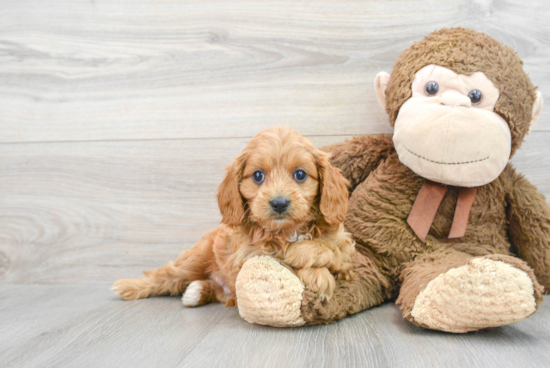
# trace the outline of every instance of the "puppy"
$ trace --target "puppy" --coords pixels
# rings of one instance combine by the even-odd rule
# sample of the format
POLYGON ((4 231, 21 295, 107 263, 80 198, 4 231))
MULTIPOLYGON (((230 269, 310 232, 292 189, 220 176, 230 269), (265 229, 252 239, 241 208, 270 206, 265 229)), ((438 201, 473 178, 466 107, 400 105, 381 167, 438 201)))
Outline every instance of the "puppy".
POLYGON ((183 304, 189 308, 211 302, 223 302, 229 306, 236 305, 235 282, 239 271, 247 259, 260 255, 269 255, 277 259, 297 275, 307 288, 319 293, 322 298, 328 299, 332 296, 335 286, 335 278, 350 280, 353 276, 351 259, 355 246, 348 233, 344 231, 343 221, 348 207, 347 181, 338 170, 330 165, 328 154, 319 150, 308 140, 287 127, 274 127, 258 133, 227 169, 225 177, 218 189, 217 196, 223 225, 206 233, 192 248, 183 251, 176 260, 155 271, 144 271, 146 278, 118 280, 111 288, 125 300, 144 298, 154 295, 178 295, 184 292, 183 304))

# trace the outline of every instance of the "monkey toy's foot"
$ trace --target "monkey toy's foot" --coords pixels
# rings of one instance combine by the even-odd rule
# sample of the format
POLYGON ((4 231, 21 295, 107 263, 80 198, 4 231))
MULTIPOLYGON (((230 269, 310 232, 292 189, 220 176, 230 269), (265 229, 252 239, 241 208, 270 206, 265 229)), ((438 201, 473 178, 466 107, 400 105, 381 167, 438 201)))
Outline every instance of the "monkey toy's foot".
POLYGON ((451 269, 431 280, 417 296, 410 314, 414 323, 424 327, 450 332, 461 333, 492 327, 501 326, 522 320, 535 312, 541 300, 539 286, 531 271, 521 269, 528 266, 522 266, 523 262, 508 256, 490 256, 471 259, 466 265, 451 269), (490 258, 505 258, 499 261, 490 258))
POLYGON ((239 312, 242 318, 251 323, 263 324, 278 327, 292 327, 306 324, 301 315, 301 308, 304 286, 298 277, 272 257, 266 256, 258 256, 247 261, 239 272, 236 283, 236 290, 239 312))

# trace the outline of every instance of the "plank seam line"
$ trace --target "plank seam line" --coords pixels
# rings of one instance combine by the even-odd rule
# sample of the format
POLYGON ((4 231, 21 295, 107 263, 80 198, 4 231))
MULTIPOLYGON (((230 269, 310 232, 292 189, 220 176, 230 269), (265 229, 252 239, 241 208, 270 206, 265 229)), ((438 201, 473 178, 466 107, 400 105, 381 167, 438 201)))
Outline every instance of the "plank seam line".
MULTIPOLYGON (((0 142, 0 145, 12 145, 35 144, 80 143, 88 143, 131 142, 152 141, 150 142, 159 141, 174 141, 197 140, 213 140, 236 139, 252 139, 254 136, 236 136, 234 137, 196 137, 174 138, 155 138, 149 139, 145 138, 135 139, 116 139, 94 140, 68 140, 46 141, 32 141, 10 142, 0 142)), ((362 135, 364 134, 348 133, 350 134, 327 134, 325 135, 321 134, 317 135, 305 134, 302 136, 307 137, 346 137, 362 135)), ((377 133, 371 135, 388 134, 390 133, 377 133)))

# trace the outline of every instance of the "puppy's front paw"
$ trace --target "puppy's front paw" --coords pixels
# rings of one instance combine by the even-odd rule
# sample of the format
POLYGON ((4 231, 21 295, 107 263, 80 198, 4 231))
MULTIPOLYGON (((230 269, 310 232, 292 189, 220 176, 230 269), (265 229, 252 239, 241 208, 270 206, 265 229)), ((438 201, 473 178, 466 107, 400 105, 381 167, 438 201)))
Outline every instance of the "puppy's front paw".
POLYGON ((134 300, 148 297, 149 295, 147 291, 146 279, 121 279, 114 283, 111 290, 121 296, 125 300, 134 300))
POLYGON ((320 268, 306 268, 300 269, 296 271, 298 276, 305 286, 311 290, 315 292, 319 293, 322 300, 329 300, 332 296, 334 292, 336 284, 334 276, 330 272, 326 267, 322 267, 320 268))
POLYGON ((353 270, 349 269, 351 270, 349 270, 338 272, 335 274, 336 280, 344 280, 349 282, 350 281, 353 279, 355 274, 353 270))

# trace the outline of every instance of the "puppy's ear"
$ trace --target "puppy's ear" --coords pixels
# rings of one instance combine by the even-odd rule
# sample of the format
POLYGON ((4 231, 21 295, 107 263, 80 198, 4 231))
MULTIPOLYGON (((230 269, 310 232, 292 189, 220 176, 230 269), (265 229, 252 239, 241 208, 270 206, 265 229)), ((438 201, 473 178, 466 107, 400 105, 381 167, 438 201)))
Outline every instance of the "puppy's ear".
POLYGON ((317 155, 317 161, 320 183, 320 211, 328 224, 333 225, 344 221, 348 208, 348 202, 349 192, 347 188, 348 182, 341 174, 339 170, 330 165, 329 160, 329 156, 326 152, 319 151, 317 155))
POLYGON ((223 224, 235 226, 241 224, 245 215, 243 199, 239 189, 239 186, 246 159, 243 154, 233 160, 233 163, 226 168, 226 174, 224 179, 219 186, 216 194, 220 211, 222 215, 222 222, 223 224))

